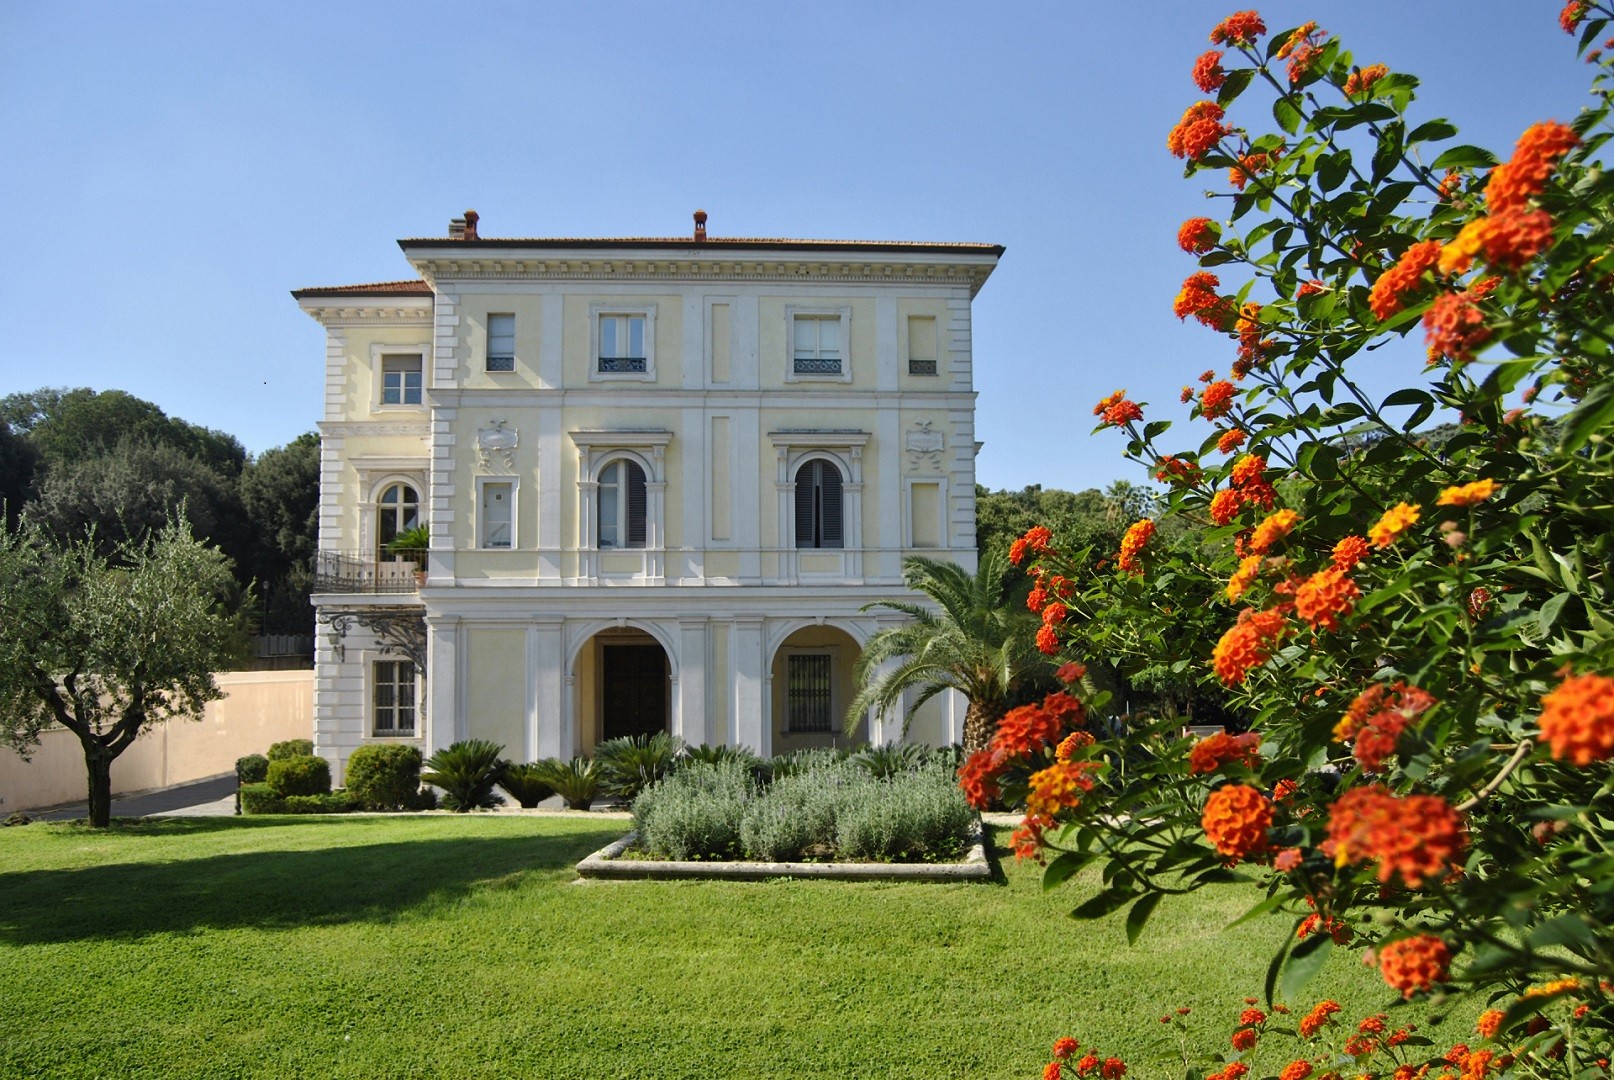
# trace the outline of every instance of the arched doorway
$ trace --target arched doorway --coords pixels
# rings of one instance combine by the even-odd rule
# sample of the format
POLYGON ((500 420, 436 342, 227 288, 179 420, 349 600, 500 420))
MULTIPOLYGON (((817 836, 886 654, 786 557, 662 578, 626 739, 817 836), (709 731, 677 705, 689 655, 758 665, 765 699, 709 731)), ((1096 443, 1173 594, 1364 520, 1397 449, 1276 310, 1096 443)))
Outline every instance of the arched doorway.
POLYGON ((580 688, 579 713, 579 752, 588 752, 601 741, 668 731, 672 702, 669 658, 661 643, 649 633, 634 627, 605 629, 592 637, 583 647, 577 658, 576 685, 580 688))
POLYGON ((772 752, 777 754, 805 748, 855 745, 867 741, 867 723, 864 717, 848 729, 845 712, 857 690, 853 674, 862 649, 848 632, 831 625, 813 625, 798 628, 781 642, 772 658, 771 677, 772 752))

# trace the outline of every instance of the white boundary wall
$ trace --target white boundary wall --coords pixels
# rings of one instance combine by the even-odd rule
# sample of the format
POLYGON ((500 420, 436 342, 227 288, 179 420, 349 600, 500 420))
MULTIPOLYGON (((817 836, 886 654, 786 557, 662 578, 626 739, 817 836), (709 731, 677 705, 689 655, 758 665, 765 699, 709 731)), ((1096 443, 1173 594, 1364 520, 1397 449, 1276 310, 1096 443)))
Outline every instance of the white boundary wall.
MULTIPOLYGON (((215 678, 225 697, 207 704, 203 720, 196 722, 174 720, 149 727, 111 766, 114 795, 159 788, 233 772, 235 759, 253 753, 263 753, 271 743, 296 738, 312 738, 314 672, 307 670, 216 673, 215 678)), ((11 749, 0 749, 0 814, 87 800, 87 780, 82 748, 74 733, 60 728, 42 733, 40 744, 27 763, 11 749)))

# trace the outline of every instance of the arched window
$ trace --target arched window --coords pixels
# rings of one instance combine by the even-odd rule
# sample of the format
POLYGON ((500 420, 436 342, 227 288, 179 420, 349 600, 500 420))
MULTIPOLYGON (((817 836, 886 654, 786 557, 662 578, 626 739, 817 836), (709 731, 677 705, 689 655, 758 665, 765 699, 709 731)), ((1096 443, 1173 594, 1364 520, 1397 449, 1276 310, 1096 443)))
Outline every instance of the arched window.
POLYGON ((419 525, 419 496, 415 489, 407 483, 398 482, 388 485, 381 494, 377 502, 377 557, 384 560, 389 557, 386 547, 401 534, 419 525))
POLYGON ((599 548, 644 548, 646 543, 646 477, 643 469, 637 462, 624 458, 611 461, 600 471, 598 483, 597 532, 599 548))
POLYGON ((797 548, 839 549, 843 547, 843 478, 838 468, 831 462, 815 458, 802 464, 795 475, 795 532, 797 548))

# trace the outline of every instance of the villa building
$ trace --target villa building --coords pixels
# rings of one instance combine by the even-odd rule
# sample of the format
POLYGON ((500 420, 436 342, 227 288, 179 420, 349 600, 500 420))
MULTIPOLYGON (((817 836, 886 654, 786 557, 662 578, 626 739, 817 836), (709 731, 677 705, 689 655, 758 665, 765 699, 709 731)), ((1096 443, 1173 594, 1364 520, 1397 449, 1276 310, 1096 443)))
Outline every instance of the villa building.
MULTIPOLYGON (((901 559, 912 552, 975 566, 975 443, 970 304, 1004 250, 987 244, 856 242, 708 237, 702 212, 688 238, 484 239, 470 211, 442 238, 400 240, 416 280, 300 290, 291 295, 326 330, 314 741, 339 774, 353 748, 374 741, 412 741, 426 753, 469 736, 501 742, 513 761, 585 753, 602 739, 664 729, 692 743, 747 745, 765 755, 803 747, 900 738, 900 716, 866 716, 850 731, 843 722, 862 643, 897 615, 865 605, 912 595, 901 585, 901 559), (395 542, 420 525, 430 537, 418 553, 395 542)), ((938 744, 960 739, 964 703, 945 694, 920 710, 908 737, 938 744)))

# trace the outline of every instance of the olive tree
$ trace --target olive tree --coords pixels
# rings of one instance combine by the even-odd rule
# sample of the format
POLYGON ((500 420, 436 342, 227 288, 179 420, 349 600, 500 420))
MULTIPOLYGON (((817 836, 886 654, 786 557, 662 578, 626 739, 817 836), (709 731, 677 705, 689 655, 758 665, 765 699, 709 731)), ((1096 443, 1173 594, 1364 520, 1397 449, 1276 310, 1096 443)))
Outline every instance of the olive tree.
POLYGON ((0 740, 27 758, 46 728, 56 723, 76 734, 82 746, 87 767, 90 824, 105 827, 110 819, 111 764, 148 726, 172 719, 199 719, 206 702, 222 696, 211 673, 233 660, 238 630, 223 605, 233 586, 229 562, 221 553, 195 539, 183 522, 172 522, 142 541, 123 541, 107 556, 97 553, 94 538, 57 542, 27 520, 15 533, 0 532, 0 740))

